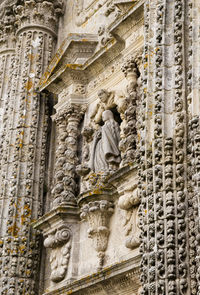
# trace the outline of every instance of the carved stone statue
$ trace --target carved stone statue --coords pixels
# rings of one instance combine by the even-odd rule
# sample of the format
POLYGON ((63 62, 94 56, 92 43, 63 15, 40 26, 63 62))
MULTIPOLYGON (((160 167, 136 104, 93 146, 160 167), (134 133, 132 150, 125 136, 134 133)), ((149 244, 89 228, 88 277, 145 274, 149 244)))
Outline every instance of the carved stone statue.
POLYGON ((96 106, 96 107, 91 115, 92 122, 93 120, 95 124, 99 124, 101 121, 102 117, 102 113, 106 110, 110 109, 116 106, 114 102, 114 95, 113 93, 108 91, 104 89, 100 89, 98 92, 98 95, 99 101, 96 106))
POLYGON ((96 173, 105 171, 116 170, 119 165, 121 160, 120 153, 118 145, 120 140, 120 129, 118 123, 114 120, 113 113, 109 110, 103 111, 102 118, 104 124, 101 129, 96 132, 93 143, 91 153, 90 164, 90 168, 96 173))
POLYGON ((126 110, 127 104, 124 94, 122 91, 114 91, 116 92, 105 90, 107 89, 101 89, 98 91, 98 95, 99 101, 96 106, 90 117, 92 119, 90 120, 94 122, 94 127, 97 127, 97 123, 98 125, 101 121, 102 117, 102 113, 106 110, 110 110, 116 107, 123 121, 124 117, 123 115, 125 110, 126 110))

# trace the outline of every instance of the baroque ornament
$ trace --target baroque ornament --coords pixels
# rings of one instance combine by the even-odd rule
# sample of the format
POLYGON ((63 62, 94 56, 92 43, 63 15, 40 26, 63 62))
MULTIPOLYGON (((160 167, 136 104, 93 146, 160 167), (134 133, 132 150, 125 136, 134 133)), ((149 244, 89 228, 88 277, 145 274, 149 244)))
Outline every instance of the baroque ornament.
POLYGON ((45 167, 48 120, 48 109, 44 97, 35 92, 36 86, 43 72, 44 67, 50 60, 52 56, 57 32, 57 25, 60 14, 58 11, 59 5, 63 7, 62 3, 46 1, 43 3, 33 1, 15 1, 8 6, 10 7, 5 9, 2 25, 6 24, 3 29, 7 31, 8 37, 5 41, 2 38, 2 29, 0 35, 0 63, 2 58, 1 49, 8 50, 6 53, 7 57, 2 59, 7 63, 6 75, 9 75, 9 81, 4 86, 6 89, 5 104, 2 118, 4 127, 3 134, 1 138, 1 169, 0 173, 2 181, 1 198, 7 199, 6 206, 8 215, 4 222, 5 234, 6 238, 1 240, 1 288, 2 294, 35 294, 37 290, 36 280, 38 279, 38 270, 40 258, 40 238, 38 232, 30 228, 31 221, 36 219, 42 214, 41 210, 42 206, 41 197, 43 194, 45 167), (51 18, 55 18, 52 26, 51 18), (47 55, 44 61, 44 51, 47 55), (13 255, 9 256, 12 251, 13 255), (34 31, 30 28, 34 27, 34 31))
POLYGON ((90 158, 90 169, 96 173, 106 171, 112 171, 117 169, 119 165, 120 161, 120 153, 118 148, 120 137, 120 129, 118 123, 114 120, 113 113, 109 110, 107 110, 102 113, 102 119, 104 123, 100 130, 98 130, 94 136, 94 138, 90 158))
POLYGON ((114 205, 112 201, 102 200, 98 201, 90 202, 88 204, 84 204, 81 208, 81 219, 87 221, 89 225, 88 233, 88 237, 92 239, 94 247, 97 252, 98 257, 99 259, 98 266, 99 270, 103 268, 105 256, 105 252, 107 248, 110 231, 109 228, 109 224, 110 218, 112 215, 114 211, 114 205))
POLYGON ((65 226, 59 229, 54 233, 49 234, 47 238, 44 241, 44 246, 47 248, 51 248, 50 258, 51 270, 51 280, 56 283, 64 279, 65 276, 67 271, 70 256, 71 242, 71 232, 69 228, 65 226))
POLYGON ((76 200, 75 196, 77 191, 76 178, 76 173, 75 169, 78 163, 78 154, 77 156, 78 148, 78 142, 77 142, 79 131, 79 124, 82 117, 84 113, 84 109, 76 105, 71 105, 60 111, 55 115, 54 119, 56 123, 58 130, 58 143, 56 153, 56 159, 54 175, 54 187, 52 191, 54 198, 53 205, 54 207, 60 204, 66 204, 74 206, 76 205, 76 200))

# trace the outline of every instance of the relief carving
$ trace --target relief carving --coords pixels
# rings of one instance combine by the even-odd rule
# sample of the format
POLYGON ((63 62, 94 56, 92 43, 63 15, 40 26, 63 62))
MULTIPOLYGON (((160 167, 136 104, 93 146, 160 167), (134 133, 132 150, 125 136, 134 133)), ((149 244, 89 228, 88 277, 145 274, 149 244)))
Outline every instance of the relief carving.
MULTIPOLYGON (((96 121, 100 123, 101 118, 104 123, 102 127, 101 125, 95 124, 95 128, 88 126, 83 129, 82 134, 83 138, 82 157, 82 163, 76 166, 76 172, 81 176, 81 180, 80 191, 82 194, 85 191, 93 189, 95 187, 104 187, 107 181, 106 180, 108 175, 119 168, 120 163, 121 159, 119 148, 120 136, 120 129, 119 125, 115 120, 113 114, 110 110, 104 110, 101 104, 95 115, 96 121)), ((109 102, 111 106, 113 102, 113 98, 112 94, 109 94, 110 102, 109 102)), ((102 89, 103 96, 107 98, 108 92, 102 89)))
POLYGON ((56 283, 61 281, 64 279, 67 272, 70 255, 71 245, 71 232, 69 228, 65 226, 63 226, 63 227, 48 235, 48 236, 44 241, 44 246, 51 249, 50 257, 51 273, 51 280, 56 283))
POLYGON ((120 197, 118 202, 118 206, 123 210, 126 212, 124 226, 125 230, 126 240, 125 244, 127 248, 133 249, 139 246, 140 242, 139 235, 140 234, 138 220, 138 207, 140 203, 140 202, 137 189, 135 186, 134 188, 130 187, 131 188, 126 189, 120 197))
POLYGON ((127 84, 125 92, 126 109, 124 113, 123 120, 121 128, 121 135, 120 148, 122 155, 122 159, 121 166, 123 166, 133 162, 136 158, 137 133, 137 127, 136 129, 137 121, 137 107, 138 99, 137 95, 138 77, 138 71, 136 63, 134 58, 130 56, 126 61, 122 67, 122 71, 124 74, 127 81, 127 84))
POLYGON ((114 206, 113 202, 105 200, 101 200, 99 201, 89 202, 89 203, 82 206, 81 211, 81 219, 86 221, 89 223, 88 236, 88 237, 92 239, 94 247, 98 254, 99 261, 98 264, 98 269, 102 269, 104 263, 105 253, 105 252, 107 248, 109 235, 110 234, 109 225, 110 218, 114 211, 114 206))

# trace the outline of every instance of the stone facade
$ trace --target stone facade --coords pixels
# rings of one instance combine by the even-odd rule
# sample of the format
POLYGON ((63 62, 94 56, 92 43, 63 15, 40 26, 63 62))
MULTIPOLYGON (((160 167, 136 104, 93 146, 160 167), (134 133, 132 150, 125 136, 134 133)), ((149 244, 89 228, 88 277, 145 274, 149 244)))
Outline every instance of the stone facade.
POLYGON ((0 294, 5 295, 108 295, 200 295, 200 102, 199 95, 200 67, 199 50, 200 0, 0 0, 0 209, 0 294))

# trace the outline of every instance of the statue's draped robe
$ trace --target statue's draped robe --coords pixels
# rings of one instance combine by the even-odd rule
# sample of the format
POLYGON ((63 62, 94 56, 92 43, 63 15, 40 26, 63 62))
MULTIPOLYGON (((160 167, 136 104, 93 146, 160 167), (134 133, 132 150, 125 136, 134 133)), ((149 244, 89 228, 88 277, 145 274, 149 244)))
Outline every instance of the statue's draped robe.
POLYGON ((111 119, 107 121, 106 121, 104 125, 102 126, 101 131, 101 135, 100 139, 99 136, 95 136, 92 149, 90 166, 93 171, 97 173, 97 172, 101 172, 108 171, 109 169, 109 164, 113 165, 119 165, 121 159, 120 156, 119 147, 118 147, 120 139, 120 129, 118 123, 116 122, 112 119, 111 119))

